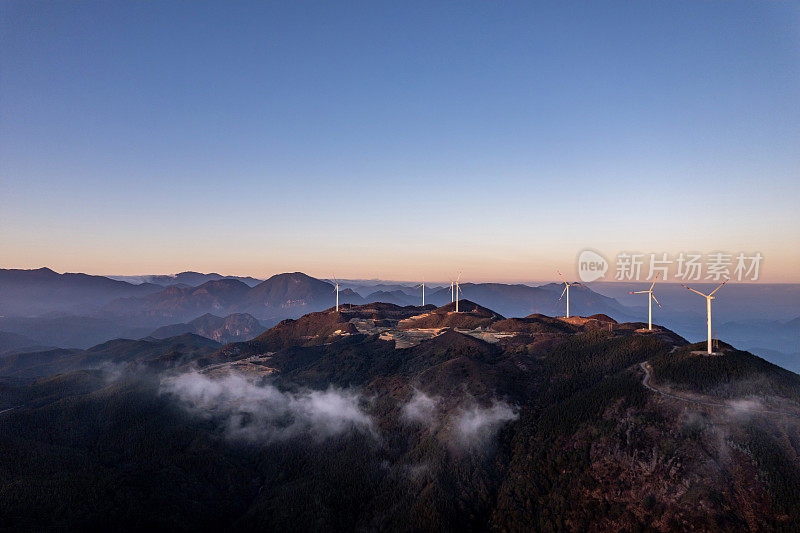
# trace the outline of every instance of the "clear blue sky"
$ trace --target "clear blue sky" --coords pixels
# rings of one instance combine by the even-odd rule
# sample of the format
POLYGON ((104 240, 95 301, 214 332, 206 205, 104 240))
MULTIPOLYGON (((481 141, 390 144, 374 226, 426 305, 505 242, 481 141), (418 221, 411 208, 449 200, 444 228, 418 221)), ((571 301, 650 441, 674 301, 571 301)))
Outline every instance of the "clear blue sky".
POLYGON ((533 280, 553 277, 555 268, 572 272, 576 253, 589 246, 611 256, 622 250, 677 253, 690 250, 763 252, 765 281, 800 281, 800 4, 795 1, 712 2, 671 0, 611 2, 102 2, 0 1, 0 266, 125 274, 199 270, 262 276, 297 269, 321 276, 443 279, 460 267, 471 280, 533 280))

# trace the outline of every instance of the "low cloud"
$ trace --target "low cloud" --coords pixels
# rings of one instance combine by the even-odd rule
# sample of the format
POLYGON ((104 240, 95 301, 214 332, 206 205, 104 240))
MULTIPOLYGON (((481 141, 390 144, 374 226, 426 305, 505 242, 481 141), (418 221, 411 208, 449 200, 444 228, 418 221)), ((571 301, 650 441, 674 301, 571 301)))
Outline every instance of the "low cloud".
POLYGON ((446 430, 440 436, 458 447, 470 447, 483 445, 490 441, 503 425, 518 418, 517 409, 502 400, 493 400, 490 406, 486 407, 481 405, 467 393, 459 399, 445 400, 439 396, 431 396, 415 388, 411 397, 401 408, 400 417, 405 423, 425 425, 430 431, 446 430))
POLYGON ((434 424, 436 420, 439 397, 432 397, 419 390, 415 389, 411 398, 401 409, 401 418, 407 422, 430 425, 434 424))
POLYGON ((458 441, 462 444, 470 446, 483 444, 493 437, 500 428, 505 424, 518 418, 516 410, 507 403, 500 401, 494 401, 490 407, 482 407, 478 405, 474 405, 468 408, 461 408, 454 418, 453 427, 458 441))
POLYGON ((128 373, 129 369, 127 365, 120 363, 106 362, 101 365, 99 369, 103 378, 107 384, 110 384, 117 381, 122 378, 128 373))
POLYGON ((307 434, 317 440, 352 431, 375 435, 373 420, 363 409, 365 401, 356 391, 332 388, 323 391, 309 390, 297 392, 284 392, 269 384, 259 384, 235 373, 215 379, 196 372, 190 372, 162 380, 161 392, 175 396, 193 415, 220 421, 230 438, 252 441, 276 441, 307 434))
POLYGON ((728 411, 730 415, 737 417, 749 418, 749 417, 762 411, 766 408, 762 401, 755 399, 736 399, 728 402, 728 411))

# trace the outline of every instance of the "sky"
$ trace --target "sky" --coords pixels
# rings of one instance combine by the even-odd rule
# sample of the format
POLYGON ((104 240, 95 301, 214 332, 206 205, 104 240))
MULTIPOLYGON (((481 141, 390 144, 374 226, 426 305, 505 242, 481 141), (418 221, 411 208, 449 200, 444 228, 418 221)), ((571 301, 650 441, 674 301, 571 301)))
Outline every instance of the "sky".
POLYGON ((795 1, 455 2, 46 2, 1 0, 0 5, 0 267, 111 274, 173 273, 189 269, 260 277, 295 270, 323 277, 445 280, 461 269, 467 281, 553 280, 556 268, 572 276, 578 253, 589 248, 611 258, 624 251, 648 253, 762 253, 761 282, 800 282, 800 3, 795 1))

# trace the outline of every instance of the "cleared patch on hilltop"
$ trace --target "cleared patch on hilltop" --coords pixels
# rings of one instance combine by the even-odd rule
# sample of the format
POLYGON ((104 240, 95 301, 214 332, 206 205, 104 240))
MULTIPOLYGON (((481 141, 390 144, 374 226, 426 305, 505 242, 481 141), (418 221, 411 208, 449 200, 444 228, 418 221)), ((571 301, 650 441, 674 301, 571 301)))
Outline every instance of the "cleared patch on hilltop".
POLYGON ((493 311, 468 300, 459 300, 459 312, 455 312, 455 303, 451 303, 422 314, 400 321, 397 329, 419 329, 448 328, 469 329, 488 328, 495 322, 505 318, 493 311))

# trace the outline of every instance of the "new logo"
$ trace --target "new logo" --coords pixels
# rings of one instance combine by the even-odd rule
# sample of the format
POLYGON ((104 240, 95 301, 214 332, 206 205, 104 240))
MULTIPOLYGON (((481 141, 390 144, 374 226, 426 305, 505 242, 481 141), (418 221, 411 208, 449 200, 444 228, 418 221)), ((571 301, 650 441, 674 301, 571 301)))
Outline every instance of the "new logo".
POLYGON ((591 250, 583 250, 578 257, 578 273, 582 282, 591 282, 602 278, 607 272, 609 265, 606 259, 598 253, 591 250))

